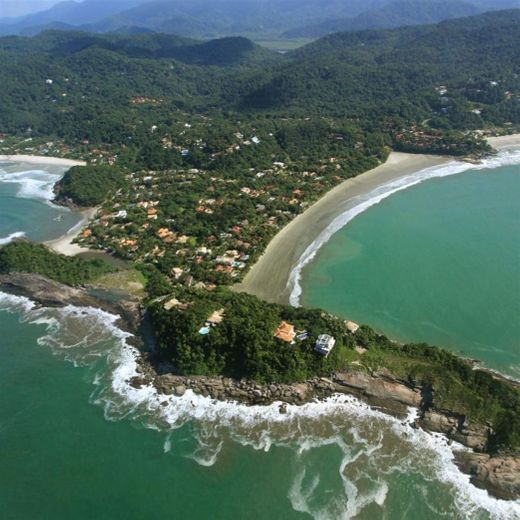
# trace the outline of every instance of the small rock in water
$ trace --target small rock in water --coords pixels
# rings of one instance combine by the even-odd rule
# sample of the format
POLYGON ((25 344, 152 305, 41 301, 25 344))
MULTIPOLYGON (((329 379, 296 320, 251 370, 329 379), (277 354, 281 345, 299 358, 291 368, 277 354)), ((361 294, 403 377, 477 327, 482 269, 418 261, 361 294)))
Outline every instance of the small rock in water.
POLYGON ((279 413, 282 414, 286 414, 287 412, 287 403, 282 403, 279 407, 279 413))

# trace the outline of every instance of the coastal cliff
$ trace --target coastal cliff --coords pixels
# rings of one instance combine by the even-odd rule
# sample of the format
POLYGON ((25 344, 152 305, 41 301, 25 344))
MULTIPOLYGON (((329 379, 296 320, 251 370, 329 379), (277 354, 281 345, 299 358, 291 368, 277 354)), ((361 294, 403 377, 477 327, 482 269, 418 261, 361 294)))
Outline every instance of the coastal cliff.
POLYGON ((86 287, 74 287, 51 280, 41 275, 29 273, 13 273, 6 275, 0 275, 0 290, 12 294, 25 297, 44 307, 61 307, 69 305, 84 307, 94 307, 119 316, 118 326, 126 331, 136 334, 133 343, 137 346, 143 345, 139 335, 143 320, 143 315, 141 307, 138 302, 127 300, 116 300, 102 299, 98 296, 91 296, 86 287))
POLYGON ((431 432, 440 433, 466 447, 469 451, 455 451, 455 462, 464 473, 469 474, 474 485, 487 491, 496 498, 507 500, 520 499, 520 454, 491 455, 485 452, 488 448, 493 431, 489 424, 470 422, 464 415, 448 410, 437 409, 431 406, 432 387, 413 386, 386 373, 370 374, 356 371, 333 374, 330 378, 315 378, 301 383, 261 385, 253 381, 243 380, 239 381, 224 377, 182 376, 171 374, 158 375, 147 366, 141 365, 142 375, 134 378, 131 382, 134 387, 153 384, 159 392, 168 395, 183 396, 188 389, 198 394, 220 400, 230 400, 252 405, 265 405, 280 402, 279 411, 284 414, 288 404, 300 405, 337 394, 353 395, 374 408, 403 420, 411 406, 418 409, 418 416, 412 426, 431 432))
POLYGON ((120 327, 136 335, 134 344, 142 349, 143 354, 140 361, 140 375, 133 378, 130 382, 135 388, 151 384, 162 394, 181 396, 190 390, 198 394, 220 400, 234 401, 251 405, 267 405, 279 402, 279 413, 285 413, 288 404, 298 405, 339 394, 353 395, 373 407, 401 419, 407 416, 410 407, 418 409, 418 416, 412 426, 428 431, 441 433, 471 450, 455 453, 457 463, 462 471, 470 475, 473 484, 486 490, 495 497, 503 499, 520 499, 520 455, 516 453, 494 454, 489 449, 493 433, 491 424, 470 421, 464 415, 451 410, 435 408, 435 387, 414 383, 395 376, 387 370, 367 371, 356 368, 333 373, 328 377, 316 377, 302 382, 262 384, 251 380, 219 377, 175 375, 171 366, 162 365, 146 347, 143 335, 145 313, 137 301, 108 301, 89 294, 88 288, 74 288, 34 274, 13 273, 0 276, 0 290, 27 297, 43 306, 93 306, 121 316, 120 327))
POLYGON ((487 453, 493 432, 490 424, 470 421, 462 414, 449 410, 437 408, 433 405, 435 390, 432 386, 412 383, 396 377, 387 370, 367 372, 356 368, 334 373, 327 377, 317 377, 297 383, 276 383, 263 385, 251 380, 239 380, 225 377, 185 376, 172 373, 172 367, 163 365, 154 358, 154 354, 144 347, 143 331, 146 327, 145 313, 137 301, 109 301, 92 296, 86 287, 71 287, 34 274, 14 273, 0 276, 0 290, 29 298, 40 305, 53 307, 71 305, 96 307, 121 316, 118 326, 136 335, 133 343, 142 350, 139 368, 141 374, 130 381, 134 388, 152 384, 162 394, 181 396, 190 390, 197 394, 219 400, 234 401, 250 405, 264 406, 279 402, 279 413, 285 413, 288 404, 300 405, 339 394, 353 395, 373 407, 403 420, 411 407, 418 409, 418 415, 412 426, 428 431, 441 433, 450 439, 466 446, 469 450, 455 453, 456 461, 462 471, 470 475, 472 484, 485 489, 496 498, 513 500, 520 498, 520 455, 516 453, 493 454, 487 453))

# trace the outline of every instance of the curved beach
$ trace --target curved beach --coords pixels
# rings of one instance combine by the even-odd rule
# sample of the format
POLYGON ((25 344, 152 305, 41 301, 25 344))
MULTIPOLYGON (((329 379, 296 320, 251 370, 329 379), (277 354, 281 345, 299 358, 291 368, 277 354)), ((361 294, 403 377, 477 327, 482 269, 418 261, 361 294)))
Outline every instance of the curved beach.
MULTIPOLYGON (((0 162, 12 163, 16 165, 35 167, 53 173, 64 173, 69 168, 75 166, 82 166, 87 165, 85 161, 44 156, 18 155, 0 155, 0 162)), ((56 239, 45 242, 46 245, 58 253, 70 256, 91 251, 72 242, 78 236, 82 229, 95 215, 97 208, 90 208, 85 210, 80 211, 81 216, 81 220, 63 235, 56 239)))
POLYGON ((83 166, 87 164, 85 161, 81 161, 77 160, 42 156, 20 155, 17 154, 13 155, 0 155, 0 161, 5 161, 21 163, 25 163, 33 165, 40 165, 67 166, 71 167, 79 165, 83 166))
MULTIPOLYGON (((383 186, 393 183, 420 171, 445 165, 456 160, 450 157, 411 154, 392 152, 385 163, 352 179, 348 179, 326 194, 307 210, 292 221, 274 237, 259 260, 250 270, 243 281, 234 287, 238 291, 250 293, 268 301, 280 303, 294 303, 293 284, 291 278, 294 274, 295 268, 318 237, 324 233, 334 221, 364 200, 363 198, 383 186)), ((488 142, 497 150, 520 146, 520 134, 488 138, 488 142)))
POLYGON ((235 286, 236 290, 249 293, 271 302, 288 303, 291 291, 288 282, 294 267, 306 250, 327 228, 337 217, 356 205, 360 198, 381 186, 397 180, 418 171, 448 163, 453 159, 446 157, 392 152, 385 163, 367 172, 345 181, 326 194, 303 213, 298 216, 277 234, 269 244, 262 256, 249 272, 242 283, 235 286))
POLYGON ((56 239, 45 242, 45 245, 58 253, 69 256, 74 256, 83 253, 91 252, 91 250, 73 243, 74 239, 79 235, 82 230, 95 215, 98 208, 89 208, 80 212, 82 216, 81 220, 65 234, 56 239))

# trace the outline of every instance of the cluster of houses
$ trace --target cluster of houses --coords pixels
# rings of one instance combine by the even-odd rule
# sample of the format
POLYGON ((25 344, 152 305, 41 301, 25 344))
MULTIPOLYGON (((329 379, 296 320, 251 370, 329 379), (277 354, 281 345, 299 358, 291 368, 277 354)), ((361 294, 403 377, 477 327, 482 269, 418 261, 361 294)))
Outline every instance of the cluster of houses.
POLYGON ((133 260, 140 261, 163 258, 166 252, 175 254, 181 262, 173 262, 173 267, 182 264, 182 274, 176 273, 173 279, 180 283, 221 283, 226 278, 231 282, 241 278, 256 250, 261 248, 273 231, 267 233, 261 229, 279 229, 299 213, 298 209, 288 210, 290 206, 306 207, 309 203, 307 194, 313 193, 315 186, 305 189, 305 184, 319 180, 317 172, 301 172, 301 179, 288 191, 288 195, 279 193, 284 185, 274 178, 282 173, 285 177, 292 175, 285 163, 273 159, 272 167, 260 171, 244 172, 243 179, 251 182, 241 183, 232 176, 209 175, 207 171, 196 168, 178 170, 133 172, 128 174, 128 183, 124 190, 107 203, 91 226, 90 234, 81 236, 84 243, 111 250, 133 260), (251 219, 238 220, 226 228, 219 223, 218 215, 232 212, 236 196, 253 199, 251 219), (200 219, 204 219, 209 232, 205 238, 190 233, 192 224, 197 229, 200 219), (182 206, 182 223, 177 217, 174 203, 179 197, 183 197, 182 206), (193 194, 198 195, 190 207, 186 202, 193 194), (198 274, 190 273, 195 267, 198 274))
MULTIPOLYGON (((5 145, 0 147, 0 151, 6 155, 17 154, 27 154, 43 156, 60 157, 75 155, 71 147, 58 140, 49 141, 37 138, 29 137, 22 139, 12 137, 4 133, 0 133, 0 145, 5 145)), ((32 130, 28 128, 27 133, 31 134, 32 130)), ((82 155, 76 158, 83 159, 82 155)))
MULTIPOLYGON (((295 330, 295 326, 285 321, 282 321, 275 330, 273 336, 281 341, 292 345, 296 343, 296 341, 302 341, 306 340, 311 336, 309 332, 305 330, 299 331, 295 330)), ((336 338, 329 334, 323 333, 318 336, 314 345, 314 350, 325 357, 329 355, 333 349, 336 343, 336 338)), ((359 325, 351 321, 345 321, 345 327, 351 334, 355 334, 359 328, 359 325)))
MULTIPOLYGON (((272 334, 274 338, 284 343, 291 345, 307 340, 311 337, 311 333, 306 330, 297 330, 294 325, 286 321, 281 321, 272 334)), ((221 308, 212 312, 205 321, 203 325, 197 331, 199 335, 206 336, 210 334, 213 328, 217 327, 224 321, 226 313, 225 308, 221 308)), ((336 338, 329 334, 323 333, 318 335, 314 343, 314 351, 326 358, 331 352, 336 344, 336 338)), ((158 298, 158 301, 163 301, 163 310, 170 311, 174 309, 184 311, 190 307, 191 303, 181 301, 175 297, 170 298, 166 297, 158 298)), ((351 334, 355 334, 359 329, 359 325, 352 321, 344 321, 344 328, 351 334)))
MULTIPOLYGON (((239 166, 221 171, 206 169, 200 166, 154 171, 134 171, 127 174, 127 183, 103 208, 89 227, 89 234, 81 237, 83 244, 108 250, 134 261, 161 261, 162 270, 175 282, 187 285, 232 283, 241 279, 247 268, 273 235, 321 194, 343 179, 335 173, 329 171, 330 166, 339 167, 336 158, 318 159, 315 167, 299 165, 298 161, 289 165, 284 154, 270 156, 269 162, 260 169, 239 166), (237 200, 244 209, 244 218, 229 217, 236 214, 237 200)), ((208 130, 212 125, 212 120, 186 115, 186 121, 176 121, 167 134, 160 134, 158 123, 151 126, 158 141, 166 151, 187 157, 196 153, 205 153, 208 130)), ((207 152, 210 158, 232 153, 225 147, 234 142, 233 153, 247 146, 258 149, 258 153, 274 139, 273 134, 263 134, 238 122, 235 131, 222 139, 223 146, 220 152, 207 152)), ((118 158, 110 151, 97 149, 88 158, 104 164, 118 158)), ((152 104, 161 101, 136 95, 130 102, 136 105, 152 104)))

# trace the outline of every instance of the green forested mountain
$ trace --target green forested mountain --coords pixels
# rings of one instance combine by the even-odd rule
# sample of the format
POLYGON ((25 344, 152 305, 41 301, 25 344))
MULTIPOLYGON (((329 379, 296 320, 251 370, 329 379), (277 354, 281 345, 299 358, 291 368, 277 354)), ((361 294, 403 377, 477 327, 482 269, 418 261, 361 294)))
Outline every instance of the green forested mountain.
POLYGON ((369 8, 382 5, 390 0, 210 0, 120 0, 113 2, 100 2, 100 0, 86 0, 81 3, 69 1, 61 3, 46 11, 21 18, 17 20, 4 20, 4 28, 0 27, 0 34, 22 34, 32 28, 58 22, 69 24, 94 31, 118 31, 120 27, 131 26, 145 27, 160 32, 209 38, 210 37, 251 33, 280 33, 289 28, 306 25, 317 19, 323 20, 337 16, 354 16, 369 8))
POLYGON ((475 5, 465 0, 395 0, 386 5, 371 9, 351 18, 338 18, 312 25, 291 30, 285 33, 286 38, 317 38, 331 33, 369 29, 393 28, 411 25, 418 25, 435 23, 444 20, 478 14, 482 10, 475 5))
POLYGON ((481 13, 485 11, 520 7, 520 0, 297 0, 117 0, 106 2, 99 0, 85 0, 81 3, 72 1, 63 2, 46 11, 14 20, 0 19, 0 34, 36 34, 44 29, 65 28, 96 32, 121 32, 132 26, 157 32, 207 39, 219 37, 240 35, 250 37, 257 41, 277 39, 306 38, 316 38, 332 32, 395 27, 438 22, 447 19, 481 13))
MULTIPOLYGON (((284 56, 264 50, 245 38, 226 38, 203 42, 161 34, 100 35, 82 32, 47 31, 33 38, 15 36, 0 38, 0 153, 62 154, 86 159, 89 166, 71 168, 58 187, 58 196, 80 204, 101 206, 77 240, 84 246, 108 252, 129 261, 146 276, 148 300, 158 344, 165 357, 186 374, 222 374, 264 381, 291 381, 332 372, 362 358, 353 348, 359 344, 368 349, 363 359, 369 369, 393 368, 402 380, 419 380, 435 386, 437 403, 479 420, 492 420, 498 434, 509 434, 518 402, 517 394, 442 351, 420 345, 398 346, 365 328, 353 339, 338 320, 322 312, 268 304, 253 297, 232 293, 224 286, 238 283, 279 230, 337 184, 382 163, 392 149, 479 157, 490 148, 472 129, 513 129, 520 124, 520 9, 418 27, 334 34, 284 56), (311 335, 290 349, 280 349, 272 331, 284 319, 311 335), (313 337, 326 331, 339 339, 332 355, 324 360, 313 354, 313 337), (204 328, 215 312, 224 321, 208 335, 204 328)), ((0 273, 31 270, 67 283, 82 284, 107 271, 106 265, 53 256, 45 247, 14 242, 0 250, 0 273)), ((501 437, 497 444, 517 447, 517 437, 501 437)))
POLYGON ((317 115, 360 120, 374 129, 383 130, 428 119, 436 129, 469 129, 508 122, 519 123, 518 101, 520 61, 520 10, 511 10, 445 22, 436 25, 392 30, 334 34, 284 56, 264 50, 243 38, 230 38, 201 43, 172 36, 150 34, 128 35, 99 35, 52 31, 34 38, 8 37, 0 39, 1 80, 0 103, 1 132, 21 132, 30 127, 33 133, 59 136, 67 139, 118 140, 132 128, 132 136, 136 133, 135 118, 156 123, 168 120, 174 110, 210 111, 223 109, 256 117, 264 113, 271 117, 317 115), (134 96, 156 100, 150 103, 131 103, 134 96), (439 86, 447 86, 448 93, 439 94, 439 86))
MULTIPOLYGON (((386 115, 407 118, 432 116, 432 110, 444 112, 453 125, 476 127, 482 124, 481 118, 469 113, 469 102, 492 98, 499 91, 493 87, 501 85, 505 91, 518 91, 519 83, 520 55, 518 46, 520 11, 513 10, 444 22, 437 25, 405 28, 396 30, 333 34, 293 52, 290 56, 290 62, 279 67, 265 85, 247 96, 247 105, 269 110, 283 109, 327 111, 336 115, 380 117, 386 115), (438 96, 433 86, 450 85, 449 95, 438 96)), ((506 104, 510 109, 511 118, 518 121, 518 99, 514 96, 502 96, 501 102, 496 98, 501 110, 506 104)), ((498 110, 497 105, 486 112, 492 120, 498 110)))

